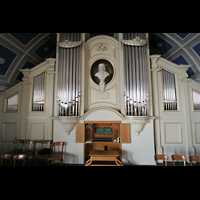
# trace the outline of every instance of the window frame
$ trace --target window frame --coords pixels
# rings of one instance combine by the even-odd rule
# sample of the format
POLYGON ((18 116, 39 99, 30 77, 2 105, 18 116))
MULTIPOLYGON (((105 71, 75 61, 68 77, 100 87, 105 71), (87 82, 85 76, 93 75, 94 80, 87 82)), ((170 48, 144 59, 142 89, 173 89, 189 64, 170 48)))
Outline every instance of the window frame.
POLYGON ((162 107, 162 111, 165 112, 180 112, 180 108, 179 95, 178 81, 178 77, 177 73, 167 68, 161 66, 160 68, 161 70, 160 69, 161 74, 160 72, 161 77, 160 75, 161 85, 161 91, 162 107), (164 97, 163 93, 164 95, 163 86, 163 78, 162 78, 163 76, 162 69, 167 71, 173 74, 174 74, 175 78, 175 89, 176 93, 177 105, 177 110, 165 110, 164 107, 164 103, 163 99, 164 97))
POLYGON ((200 108, 199 110, 195 110, 194 108, 194 104, 193 91, 197 93, 199 93, 200 96, 200 92, 192 88, 191 87, 191 91, 192 103, 192 111, 195 112, 200 112, 200 108))
POLYGON ((4 99, 4 113, 18 113, 19 112, 20 98, 20 91, 18 91, 13 94, 9 96, 4 99), (18 95, 18 99, 17 110, 15 111, 11 111, 7 110, 7 106, 8 100, 9 99, 15 96, 16 95, 18 95))
POLYGON ((30 112, 33 113, 37 113, 37 112, 41 113, 45 113, 46 111, 46 98, 47 82, 47 70, 45 70, 41 72, 36 74, 33 76, 32 75, 31 85, 31 89, 30 104, 30 112), (43 107, 44 105, 44 110, 42 111, 33 111, 32 108, 33 102, 34 86, 34 78, 39 75, 43 73, 45 73, 44 89, 44 103, 43 107))

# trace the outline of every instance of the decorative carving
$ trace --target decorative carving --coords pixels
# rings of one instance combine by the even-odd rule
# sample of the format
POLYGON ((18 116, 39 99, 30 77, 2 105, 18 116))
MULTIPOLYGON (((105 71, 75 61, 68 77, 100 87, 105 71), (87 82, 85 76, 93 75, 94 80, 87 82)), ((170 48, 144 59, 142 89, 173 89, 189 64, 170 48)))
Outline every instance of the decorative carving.
POLYGON ((82 40, 76 42, 72 42, 68 40, 66 40, 62 42, 58 42, 58 46, 64 48, 70 48, 78 46, 82 43, 82 40))
POLYGON ((140 135, 140 133, 143 129, 146 123, 148 123, 150 117, 148 116, 139 116, 135 117, 134 115, 134 117, 130 116, 130 117, 128 116, 124 118, 130 120, 131 128, 135 131, 137 135, 140 135))
POLYGON ((108 92, 96 92, 96 98, 99 99, 109 99, 110 95, 108 92))
POLYGON ((105 79, 108 75, 109 76, 111 75, 109 73, 105 71, 105 65, 102 63, 100 63, 98 67, 98 72, 94 75, 99 78, 100 82, 99 83, 101 91, 102 92, 106 91, 105 90, 105 79))
POLYGON ((150 56, 151 62, 151 68, 153 69, 157 69, 155 70, 159 69, 160 71, 160 69, 157 63, 158 59, 162 56, 160 55, 154 54, 156 55, 152 55, 150 56))
POLYGON ((190 81, 190 79, 188 79, 188 75, 187 72, 186 72, 189 67, 191 67, 191 65, 185 65, 181 64, 180 66, 179 64, 179 68, 180 70, 178 74, 178 80, 181 81, 190 81))
POLYGON ((107 51, 108 50, 108 46, 106 46, 102 44, 101 45, 97 47, 97 51, 107 51))
POLYGON ((30 69, 20 69, 20 70, 23 74, 23 79, 22 77, 23 84, 30 84, 31 83, 30 80, 30 69))
POLYGON ((136 46, 142 46, 146 44, 147 44, 147 40, 140 39, 137 35, 137 37, 131 40, 121 40, 122 43, 127 45, 136 46))
POLYGON ((59 120, 62 125, 62 126, 64 129, 68 134, 69 136, 70 134, 70 133, 74 128, 77 122, 78 124, 79 120, 79 117, 61 117, 63 118, 59 120))

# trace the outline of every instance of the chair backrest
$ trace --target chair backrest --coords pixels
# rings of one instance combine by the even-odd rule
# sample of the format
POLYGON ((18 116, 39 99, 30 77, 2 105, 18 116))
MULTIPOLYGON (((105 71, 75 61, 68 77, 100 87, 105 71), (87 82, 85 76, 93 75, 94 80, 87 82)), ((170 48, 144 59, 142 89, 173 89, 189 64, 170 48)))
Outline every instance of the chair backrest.
POLYGON ((54 142, 53 145, 54 149, 54 153, 61 153, 62 155, 63 151, 64 142, 54 142), (62 148, 61 152, 56 152, 56 146, 62 146, 62 148))
POLYGON ((16 154, 18 155, 13 155, 13 159, 14 163, 13 161, 13 166, 15 166, 15 161, 18 160, 23 160, 23 162, 22 166, 24 166, 25 162, 26 155, 24 154, 16 154))
POLYGON ((15 150, 17 149, 17 144, 21 143, 22 145, 21 146, 21 150, 23 150, 24 140, 16 139, 14 140, 15 150))
POLYGON ((158 154, 154 156, 154 158, 156 166, 157 166, 157 160, 165 160, 165 166, 167 166, 168 155, 167 157, 167 155, 158 154))
POLYGON ((3 160, 10 160, 9 165, 10 166, 12 159, 12 154, 4 154, 0 156, 1 160, 1 166, 3 164, 3 160))
POLYGON ((193 166, 191 161, 193 161, 200 162, 200 156, 189 156, 189 161, 191 166, 193 166))
POLYGON ((187 157, 182 155, 173 155, 171 156, 174 167, 175 165, 174 159, 175 160, 180 160, 184 161, 184 166, 186 166, 187 157))
POLYGON ((35 145, 33 147, 33 152, 35 149, 36 141, 34 140, 27 140, 26 142, 27 146, 26 144, 27 148, 28 151, 29 149, 29 145, 31 144, 35 145))
POLYGON ((49 146, 50 150, 52 148, 53 140, 43 140, 42 143, 42 148, 44 148, 44 144, 48 144, 46 145, 50 144, 50 148, 49 146))

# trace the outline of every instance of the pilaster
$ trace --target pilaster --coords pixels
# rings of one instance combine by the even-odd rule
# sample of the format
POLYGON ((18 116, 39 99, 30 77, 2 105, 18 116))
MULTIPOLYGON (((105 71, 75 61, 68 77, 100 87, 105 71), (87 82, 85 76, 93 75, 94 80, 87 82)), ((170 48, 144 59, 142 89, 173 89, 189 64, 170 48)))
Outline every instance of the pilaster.
POLYGON ((20 139, 28 139, 28 135, 26 129, 27 131, 27 125, 26 116, 27 116, 29 112, 30 100, 30 93, 31 89, 30 88, 31 84, 30 77, 30 69, 21 69, 20 71, 22 72, 24 76, 23 75, 22 82, 22 95, 21 106, 22 104, 21 113, 22 111, 21 115, 20 126, 20 131, 19 135, 20 139))
POLYGON ((158 72, 160 72, 161 68, 160 67, 157 63, 157 62, 161 56, 159 55, 152 55, 151 57, 150 55, 151 62, 152 86, 152 91, 153 107, 153 115, 156 117, 154 121, 154 130, 155 148, 156 154, 162 154, 163 152, 163 148, 161 145, 161 136, 160 117, 160 113, 159 102, 161 101, 159 93, 159 89, 158 80, 159 77, 158 72))
POLYGON ((57 60, 50 58, 49 58, 45 60, 48 62, 49 62, 49 68, 47 70, 47 94, 48 104, 46 104, 46 111, 48 115, 48 119, 47 132, 47 139, 52 139, 53 137, 52 133, 53 133, 52 125, 52 121, 51 117, 53 116, 54 109, 53 111, 54 99, 54 89, 55 73, 55 61, 57 60))
POLYGON ((183 111, 184 125, 183 123, 184 128, 186 131, 186 140, 187 146, 186 151, 187 157, 193 155, 195 155, 195 147, 193 146, 192 135, 192 129, 191 114, 189 98, 188 94, 190 93, 189 89, 188 88, 188 82, 192 81, 191 80, 190 78, 187 78, 188 76, 186 72, 187 68, 188 70, 189 65, 180 65, 180 71, 178 74, 179 86, 182 91, 182 94, 183 98, 181 99, 180 100, 183 106, 182 107, 183 111))

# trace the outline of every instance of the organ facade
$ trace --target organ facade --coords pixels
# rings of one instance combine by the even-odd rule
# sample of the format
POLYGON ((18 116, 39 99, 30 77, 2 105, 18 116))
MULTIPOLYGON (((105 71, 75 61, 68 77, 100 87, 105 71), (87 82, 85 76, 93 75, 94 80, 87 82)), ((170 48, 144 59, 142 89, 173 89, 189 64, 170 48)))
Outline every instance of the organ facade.
POLYGON ((1 115, 0 119, 1 143, 0 148, 1 154, 7 152, 13 148, 14 138, 38 140, 51 139, 55 141, 65 141, 63 160, 64 163, 84 164, 87 158, 89 149, 98 150, 118 150, 123 164, 154 165, 154 154, 164 154, 169 156, 173 154, 192 155, 200 155, 200 84, 187 76, 188 65, 177 65, 163 58, 159 55, 149 55, 148 33, 118 33, 113 36, 101 35, 89 37, 87 33, 57 33, 56 59, 51 58, 30 69, 22 69, 23 77, 22 81, 0 94, 1 105, 0 110, 1 115))

